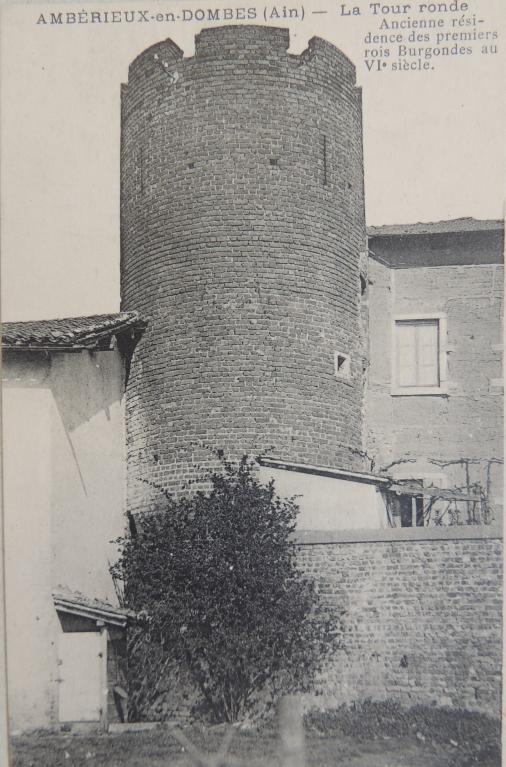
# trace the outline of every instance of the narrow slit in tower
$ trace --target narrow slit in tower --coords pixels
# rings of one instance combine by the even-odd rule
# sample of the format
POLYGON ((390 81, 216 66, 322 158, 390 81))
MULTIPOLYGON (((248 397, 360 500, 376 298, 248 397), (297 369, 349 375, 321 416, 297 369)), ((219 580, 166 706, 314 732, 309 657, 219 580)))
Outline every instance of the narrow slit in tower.
POLYGON ((139 162, 140 178, 140 189, 142 194, 143 194, 145 190, 144 183, 144 148, 145 147, 141 146, 139 162))
POLYGON ((323 136, 323 186, 327 186, 327 141, 325 133, 323 136))

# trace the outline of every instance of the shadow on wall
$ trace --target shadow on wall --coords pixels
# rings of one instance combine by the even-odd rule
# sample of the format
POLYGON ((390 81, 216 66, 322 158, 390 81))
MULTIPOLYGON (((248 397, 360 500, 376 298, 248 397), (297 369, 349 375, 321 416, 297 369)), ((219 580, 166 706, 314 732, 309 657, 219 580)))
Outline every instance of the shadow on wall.
MULTIPOLYGON (((119 450, 113 439, 116 430, 112 422, 114 418, 112 411, 120 406, 123 395, 124 365, 120 355, 116 352, 109 351, 97 352, 91 351, 77 354, 53 355, 51 362, 51 387, 57 411, 66 439, 67 447, 73 458, 83 491, 87 496, 86 467, 92 457, 94 464, 97 458, 106 461, 119 450), (108 426, 112 428, 112 433, 108 434, 109 430, 108 426)), ((55 434, 56 460, 61 446, 55 434)))

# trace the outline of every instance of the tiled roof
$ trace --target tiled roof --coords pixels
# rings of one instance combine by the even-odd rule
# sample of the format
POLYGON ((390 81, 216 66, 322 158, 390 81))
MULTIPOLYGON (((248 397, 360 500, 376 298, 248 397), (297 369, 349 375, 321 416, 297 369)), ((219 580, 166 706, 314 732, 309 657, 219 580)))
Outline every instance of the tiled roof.
POLYGON ((111 624, 116 625, 125 626, 129 618, 135 618, 135 613, 127 609, 121 608, 104 601, 88 597, 79 592, 73 591, 61 587, 53 593, 53 601, 57 611, 89 618, 94 620, 99 619, 111 624))
POLYGON ((375 237, 383 237, 432 234, 457 233, 465 233, 487 231, 499 231, 504 229, 504 220, 480 220, 468 217, 457 219, 435 222, 407 224, 398 224, 368 227, 366 232, 370 238, 375 237))
POLYGON ((49 349, 57 351, 66 350, 94 349, 107 347, 112 337, 128 332, 142 332, 147 325, 147 321, 136 312, 122 312, 118 313, 70 318, 46 320, 17 322, 7 322, 2 324, 2 345, 4 349, 35 350, 49 349))

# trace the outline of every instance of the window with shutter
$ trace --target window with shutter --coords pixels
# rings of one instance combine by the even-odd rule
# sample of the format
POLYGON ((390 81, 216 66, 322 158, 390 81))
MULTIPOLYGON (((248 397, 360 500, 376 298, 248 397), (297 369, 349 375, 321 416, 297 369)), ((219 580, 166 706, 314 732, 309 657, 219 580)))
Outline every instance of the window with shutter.
POLYGON ((443 393, 443 372, 441 368, 442 323, 439 317, 426 317, 414 318, 396 319, 394 323, 394 350, 393 393, 397 394, 408 393, 418 394, 429 393, 443 393))

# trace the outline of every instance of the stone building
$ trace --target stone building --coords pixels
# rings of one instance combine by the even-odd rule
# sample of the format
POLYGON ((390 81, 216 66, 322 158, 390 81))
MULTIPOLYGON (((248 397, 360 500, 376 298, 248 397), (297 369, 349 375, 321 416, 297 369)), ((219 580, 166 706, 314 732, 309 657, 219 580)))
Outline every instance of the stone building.
POLYGON ((406 704, 425 703, 480 710, 498 717, 501 711, 503 414, 502 370, 504 222, 461 219, 434 223, 376 227, 368 229, 368 284, 363 296, 369 314, 369 359, 365 415, 368 436, 366 447, 374 473, 392 478, 387 489, 388 527, 372 529, 307 529, 298 531, 300 559, 343 620, 345 651, 332 660, 314 703, 322 705, 368 698, 394 698, 406 704))
POLYGON ((129 499, 131 511, 146 507, 149 480, 177 492, 213 457, 209 449, 222 449, 235 456, 272 449, 275 455, 294 462, 364 471, 363 388, 367 364, 365 328, 361 317, 360 286, 365 279, 366 259, 360 89, 355 86, 355 67, 337 48, 315 37, 301 56, 288 54, 289 30, 255 26, 208 28, 196 36, 195 56, 188 59, 170 39, 150 47, 132 62, 122 96, 121 211, 122 252, 121 283, 123 311, 137 310, 150 317, 149 327, 133 361, 127 396, 128 423, 129 499))
POLYGON ((10 705, 13 727, 53 726, 71 720, 103 721, 125 715, 120 663, 127 615, 120 609, 108 567, 115 554, 111 541, 125 530, 126 514, 153 510, 161 499, 157 486, 183 494, 220 449, 232 456, 261 453, 259 472, 264 479, 274 477, 280 494, 301 496, 297 541, 301 561, 343 623, 346 650, 333 659, 317 699, 330 705, 370 697, 461 706, 498 714, 500 703, 501 623, 501 476, 502 222, 466 220, 365 229, 360 92, 352 63, 333 46, 315 37, 302 55, 290 55, 288 30, 248 25, 203 30, 197 37, 195 56, 187 59, 171 39, 152 46, 135 58, 122 91, 121 186, 121 314, 4 325, 4 474, 10 705), (68 694, 82 686, 84 668, 90 668, 82 699, 68 694), (31 561, 30 571, 17 554, 21 549, 31 561), (25 672, 37 656, 36 672, 25 672))
POLYGON ((156 485, 180 493, 213 462, 213 449, 234 455, 267 453, 261 476, 273 476, 286 494, 303 494, 301 528, 383 527, 415 515, 421 525, 430 515, 446 522, 451 515, 488 516, 498 507, 501 492, 500 375, 502 224, 469 220, 439 224, 372 229, 366 242, 363 183, 361 100, 353 65, 338 49, 315 37, 300 56, 289 55, 289 30, 253 26, 210 28, 196 36, 195 56, 187 59, 170 39, 149 47, 134 60, 122 93, 121 205, 122 225, 122 309, 141 311, 151 320, 134 358, 127 393, 128 505, 132 512, 155 508, 161 497, 156 485), (430 385, 395 385, 391 378, 401 334, 404 354, 417 354, 417 342, 431 358, 424 372, 430 385), (459 311, 471 327, 476 317, 493 337, 484 347, 459 326, 459 311), (385 472, 389 468, 404 487, 387 497, 385 472), (425 503, 409 479, 437 488, 425 503), (418 431, 427 418, 436 425, 424 447, 418 431), (472 345, 493 355, 477 365, 472 345), (475 312, 465 305, 470 291, 475 312))
MULTIPOLYGON (((369 228, 369 292, 368 299, 370 364, 367 395, 368 450, 379 472, 387 470, 394 477, 404 481, 413 479, 441 488, 459 488, 463 494, 477 493, 486 496, 487 512, 499 519, 502 513, 503 481, 503 383, 502 362, 503 340, 503 265, 504 225, 502 221, 480 221, 471 218, 425 224, 369 228)), ((467 518, 473 511, 470 502, 460 502, 460 514, 467 518)))

